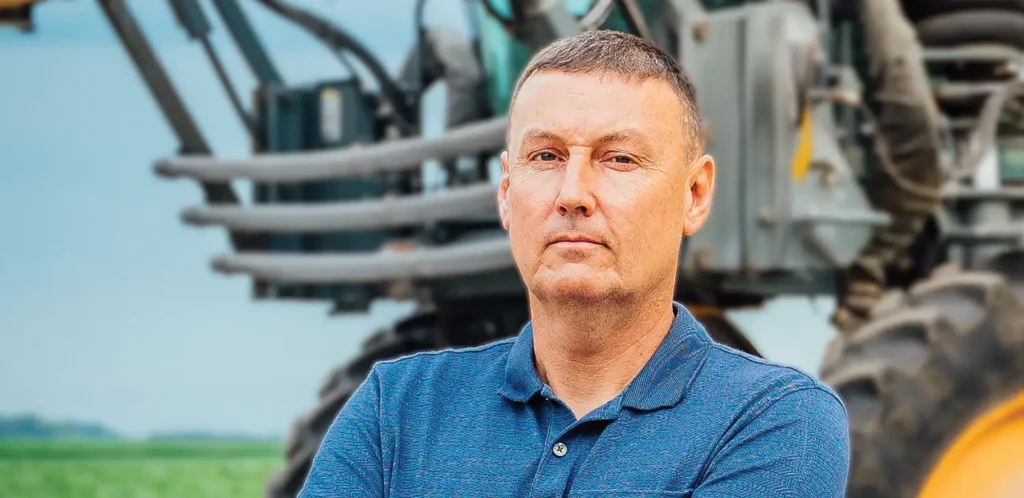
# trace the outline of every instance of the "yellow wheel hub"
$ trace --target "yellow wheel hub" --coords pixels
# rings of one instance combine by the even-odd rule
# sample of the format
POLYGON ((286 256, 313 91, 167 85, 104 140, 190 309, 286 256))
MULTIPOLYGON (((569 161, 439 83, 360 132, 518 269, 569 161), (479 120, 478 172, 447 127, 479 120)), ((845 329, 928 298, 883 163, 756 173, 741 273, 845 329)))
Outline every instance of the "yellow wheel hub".
POLYGON ((1015 396, 986 411, 969 425, 953 442, 926 479, 919 498, 973 497, 992 498, 1024 497, 1024 390, 1015 396))

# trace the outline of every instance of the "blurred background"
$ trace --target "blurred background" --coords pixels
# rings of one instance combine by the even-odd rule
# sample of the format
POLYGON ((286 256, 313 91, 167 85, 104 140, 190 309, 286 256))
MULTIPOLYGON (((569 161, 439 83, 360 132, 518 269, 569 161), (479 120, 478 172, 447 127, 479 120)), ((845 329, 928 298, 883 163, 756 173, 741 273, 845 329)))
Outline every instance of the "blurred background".
MULTIPOLYGON (((210 256, 232 251, 223 230, 189 227, 180 220, 181 207, 203 203, 202 191, 193 182, 163 180, 152 173, 154 160, 176 154, 179 143, 96 2, 81 0, 51 0, 35 10, 32 32, 0 29, 0 278, 0 437, 17 442, 0 443, 0 496, 260 496, 268 476, 285 465, 281 450, 294 419, 316 402, 316 393, 329 371, 358 353, 361 344, 371 333, 413 313, 413 304, 385 299, 376 300, 367 312, 330 314, 328 303, 253 300, 249 278, 218 274, 210 269, 210 256)), ((129 1, 139 22, 218 158, 247 158, 253 146, 198 44, 189 40, 166 1, 129 1)), ((761 308, 728 314, 766 356, 817 375, 826 342, 835 334, 827 319, 835 307, 831 296, 774 298, 761 308)), ((298 5, 344 27, 374 52, 391 74, 397 74, 415 41, 414 0, 293 0, 298 5)), ((249 0, 239 2, 273 60, 292 84, 347 75, 339 59, 294 25, 249 0)), ((246 97, 257 84, 219 18, 201 1, 213 26, 211 37, 238 92, 246 97)), ((463 0, 430 0, 424 22, 466 32, 468 20, 463 0)), ((423 103, 425 136, 443 133, 445 94, 440 85, 427 93, 423 103)), ((251 202, 251 189, 241 188, 242 202, 251 202)))

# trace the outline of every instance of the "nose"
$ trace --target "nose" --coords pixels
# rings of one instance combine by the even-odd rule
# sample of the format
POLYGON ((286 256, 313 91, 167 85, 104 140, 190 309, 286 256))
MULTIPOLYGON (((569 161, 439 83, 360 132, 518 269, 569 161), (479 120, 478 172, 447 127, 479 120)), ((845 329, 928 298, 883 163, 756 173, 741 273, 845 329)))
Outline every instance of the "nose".
POLYGON ((563 170, 563 175, 555 207, 562 216, 580 215, 587 216, 593 215, 595 208, 595 202, 593 191, 594 172, 589 161, 589 150, 587 154, 571 154, 563 170))

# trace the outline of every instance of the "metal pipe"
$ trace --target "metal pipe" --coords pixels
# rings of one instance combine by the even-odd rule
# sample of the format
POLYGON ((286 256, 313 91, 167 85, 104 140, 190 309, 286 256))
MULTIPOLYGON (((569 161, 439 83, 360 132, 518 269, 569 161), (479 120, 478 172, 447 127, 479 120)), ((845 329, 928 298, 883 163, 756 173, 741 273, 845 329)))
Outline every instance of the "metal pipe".
POLYGON ((1021 61, 1022 55, 1021 51, 1014 48, 997 45, 979 45, 977 46, 963 46, 950 48, 946 47, 931 47, 923 49, 923 54, 925 62, 954 62, 1009 63, 1021 61))
MULTIPOLYGON (((210 148, 197 126, 132 13, 124 0, 98 0, 99 4, 125 49, 178 139, 183 153, 202 154, 209 154, 210 148)), ((234 194, 228 191, 218 191, 216 201, 235 202, 234 194)))
POLYGON ((1000 88, 990 94, 983 105, 977 119, 977 125, 971 133, 961 160, 954 175, 958 179, 965 179, 973 176, 981 164, 985 154, 995 147, 1000 115, 1007 103, 1013 98, 1024 93, 1024 81, 1017 79, 1004 82, 1000 88))
POLYGON ((970 99, 980 97, 987 97, 1005 87, 1005 82, 979 81, 964 82, 964 81, 939 83, 934 86, 935 95, 940 100, 946 101, 970 99))
POLYGON ((889 214, 879 211, 857 211, 851 212, 832 209, 826 209, 824 210, 813 210, 793 216, 792 221, 799 224, 812 226, 824 224, 835 225, 853 225, 884 226, 892 222, 892 218, 889 214))
POLYGON ((416 225, 477 214, 496 205, 496 186, 489 184, 477 184, 472 186, 455 188, 432 195, 407 196, 327 204, 279 205, 248 207, 228 207, 206 206, 190 208, 183 213, 184 222, 195 225, 220 225, 232 230, 284 233, 294 232, 299 233, 364 230, 416 225))
POLYGON ((414 29, 416 38, 416 42, 413 73, 414 77, 412 88, 408 89, 409 94, 408 97, 412 107, 418 111, 422 103, 422 98, 425 88, 423 73, 425 54, 425 47, 426 41, 424 21, 424 11, 427 0, 418 0, 415 6, 414 21, 414 29))
POLYGON ((204 50, 214 69, 221 84, 228 96, 234 110, 244 126, 254 140, 258 135, 257 124, 254 117, 246 110, 226 71, 209 38, 205 36, 199 39, 204 50))
POLYGON ((338 283, 365 283, 412 279, 428 279, 466 275, 511 268, 514 264, 508 239, 502 236, 479 241, 401 252, 392 251, 373 253, 339 254, 311 254, 305 255, 285 254, 249 253, 225 255, 215 258, 212 264, 215 271, 228 274, 247 274, 257 279, 272 283, 311 284, 338 283))
POLYGON ((243 11, 235 0, 213 0, 213 4, 223 20, 225 25, 238 46, 250 68, 262 85, 284 85, 284 81, 266 52, 243 11))
POLYGON ((635 0, 617 0, 618 5, 622 9, 623 17, 633 34, 635 34, 648 41, 653 41, 650 31, 643 16, 643 12, 637 4, 635 0))
POLYGON ((598 29, 605 23, 612 12, 614 11, 616 4, 615 0, 595 0, 586 14, 581 18, 580 23, 584 30, 591 31, 598 29))
POLYGON ((255 181, 286 183, 354 177, 389 171, 398 171, 416 168, 424 161, 433 159, 440 160, 490 151, 503 147, 507 128, 507 116, 502 116, 449 129, 443 136, 430 138, 416 137, 363 146, 351 146, 335 150, 257 155, 251 159, 237 160, 219 160, 207 157, 174 157, 161 160, 156 165, 157 174, 170 177, 184 176, 203 181, 219 180, 224 181, 236 178, 247 178, 255 181))
MULTIPOLYGON (((124 0, 98 0, 99 5, 131 59, 147 87, 179 140, 182 154, 206 155, 211 153, 209 146, 177 92, 170 79, 124 0)), ((212 204, 238 204, 238 199, 230 184, 223 182, 203 182, 202 187, 206 201, 212 204)), ((257 247, 263 242, 257 237, 249 237, 231 232, 230 239, 233 247, 237 249, 257 247)))
POLYGON ((250 135, 255 139, 257 131, 255 121, 246 110, 239 97, 209 37, 212 28, 199 4, 194 0, 168 0, 178 21, 188 33, 190 38, 200 42, 204 51, 212 65, 223 88, 228 95, 234 109, 250 135))

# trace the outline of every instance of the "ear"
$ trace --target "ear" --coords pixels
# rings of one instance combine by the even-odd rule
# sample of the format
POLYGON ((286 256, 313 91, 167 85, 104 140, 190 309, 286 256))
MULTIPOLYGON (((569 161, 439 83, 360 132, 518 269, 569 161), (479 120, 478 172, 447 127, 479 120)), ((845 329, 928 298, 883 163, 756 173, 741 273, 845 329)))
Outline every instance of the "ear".
POLYGON ((508 158, 508 152, 506 149, 500 156, 502 168, 502 176, 497 195, 497 202, 502 225, 505 230, 509 230, 510 225, 508 191, 510 184, 509 177, 510 170, 508 158))
POLYGON ((691 165, 689 179, 687 183, 689 191, 687 196, 688 202, 684 209, 683 230, 684 235, 689 236, 698 231, 706 221, 710 213, 714 189, 715 171, 715 164, 713 158, 708 155, 702 155, 691 165))

